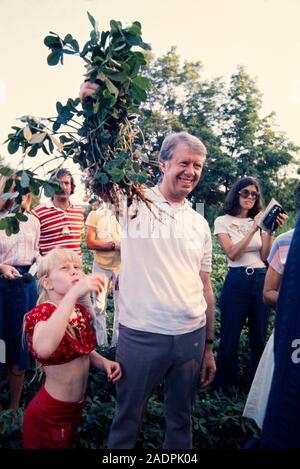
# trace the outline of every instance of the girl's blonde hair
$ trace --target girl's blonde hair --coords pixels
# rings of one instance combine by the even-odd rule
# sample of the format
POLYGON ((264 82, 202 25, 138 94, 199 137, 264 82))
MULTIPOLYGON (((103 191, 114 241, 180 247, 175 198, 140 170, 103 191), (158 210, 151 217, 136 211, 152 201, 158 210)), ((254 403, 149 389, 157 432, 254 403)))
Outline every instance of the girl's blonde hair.
POLYGON ((82 264, 81 257, 72 250, 61 247, 56 247, 50 251, 47 255, 43 257, 38 267, 37 274, 39 296, 36 304, 40 304, 50 299, 47 290, 43 285, 43 281, 50 273, 54 266, 58 264, 69 263, 73 263, 78 264, 81 268, 82 264))

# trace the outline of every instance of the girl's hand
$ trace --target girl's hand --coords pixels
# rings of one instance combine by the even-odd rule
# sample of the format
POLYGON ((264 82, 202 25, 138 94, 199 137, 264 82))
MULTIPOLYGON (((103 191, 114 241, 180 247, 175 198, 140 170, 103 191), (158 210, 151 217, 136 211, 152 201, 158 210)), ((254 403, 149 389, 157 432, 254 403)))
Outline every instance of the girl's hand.
POLYGON ((114 383, 118 381, 119 381, 122 376, 122 371, 119 363, 117 362, 106 359, 104 359, 103 368, 107 375, 108 381, 110 381, 114 383))
POLYGON ((76 294, 75 295, 77 299, 83 296, 87 293, 91 292, 95 292, 97 294, 103 291, 104 287, 104 280, 102 275, 101 274, 93 273, 95 274, 90 274, 82 277, 71 289, 70 292, 74 294, 76 294))

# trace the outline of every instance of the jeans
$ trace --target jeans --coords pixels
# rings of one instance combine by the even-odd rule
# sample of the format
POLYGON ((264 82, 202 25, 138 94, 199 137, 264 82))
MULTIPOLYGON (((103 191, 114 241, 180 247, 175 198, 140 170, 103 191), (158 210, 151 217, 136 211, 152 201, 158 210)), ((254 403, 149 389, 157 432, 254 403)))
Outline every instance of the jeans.
POLYGON ((238 351, 241 331, 248 317, 249 335, 249 339, 251 352, 250 361, 250 375, 253 377, 264 349, 267 331, 270 309, 264 305, 262 296, 265 274, 262 270, 249 276, 243 268, 229 269, 224 283, 219 302, 221 313, 221 322, 220 343, 217 358, 217 371, 214 383, 214 388, 220 388, 227 392, 232 386, 239 387, 239 372, 238 351))
MULTIPOLYGON (((28 368, 29 364, 29 353, 26 339, 22 340, 23 319, 25 314, 36 305, 37 295, 36 281, 33 277, 30 282, 25 283, 19 277, 11 281, 0 277, 0 338, 5 345, 5 360, 0 359, 0 371, 6 371, 6 365, 18 365, 20 369, 24 370, 28 368)), ((30 266, 16 266, 17 270, 22 274, 28 272, 30 266)))

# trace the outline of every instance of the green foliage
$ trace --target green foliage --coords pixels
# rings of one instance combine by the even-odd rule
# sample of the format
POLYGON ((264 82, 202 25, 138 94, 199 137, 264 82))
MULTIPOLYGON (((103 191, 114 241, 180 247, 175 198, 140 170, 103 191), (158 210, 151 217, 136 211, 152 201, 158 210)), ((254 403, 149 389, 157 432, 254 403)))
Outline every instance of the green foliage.
MULTIPOLYGON (((79 165, 86 177, 86 182, 91 193, 107 194, 113 201, 116 197, 116 185, 129 195, 140 194, 139 186, 148 180, 149 169, 143 167, 140 148, 135 143, 136 136, 139 131, 135 124, 136 114, 140 105, 147 97, 146 91, 150 86, 150 81, 139 73, 146 63, 144 51, 151 47, 142 40, 140 23, 136 21, 130 26, 123 28, 121 22, 112 20, 108 31, 99 32, 94 18, 88 13, 89 20, 93 28, 88 40, 81 49, 76 39, 69 33, 63 38, 53 32, 44 38, 44 43, 51 51, 48 57, 48 64, 52 66, 62 63, 64 55, 77 55, 86 63, 86 75, 89 81, 99 84, 96 94, 87 98, 81 107, 79 98, 69 98, 65 104, 56 102, 57 117, 41 119, 31 116, 22 116, 21 121, 25 123, 25 127, 13 127, 14 132, 10 133, 7 140, 9 153, 14 155, 20 148, 24 157, 33 157, 42 152, 49 156, 56 151, 63 160, 70 158, 79 165)), ((31 176, 27 171, 21 179, 28 188, 31 176)), ((47 196, 53 192, 51 186, 44 182, 43 187, 47 196)), ((37 179, 32 175, 33 180, 37 179)))
MULTIPOLYGON (((241 417, 249 386, 248 377, 248 370, 249 346, 247 338, 247 330, 245 327, 242 334, 239 354, 242 378, 242 390, 229 397, 220 392, 198 389, 192 415, 194 448, 241 448, 250 437, 258 434, 258 430, 253 422, 241 417)), ((83 414, 78 437, 77 448, 106 448, 108 434, 114 413, 115 403, 115 386, 108 382, 104 373, 95 369, 91 369, 89 376, 86 405, 83 414)), ((0 448, 21 448, 21 421, 24 409, 42 384, 36 379, 32 381, 34 373, 34 362, 26 375, 25 384, 21 402, 22 406, 16 419, 12 411, 0 412, 0 448)), ((163 382, 156 390, 149 401, 143 423, 137 447, 151 449, 162 448, 165 428, 163 410, 163 382)), ((226 259, 215 239, 213 245, 213 265, 212 280, 215 293, 218 298, 227 269, 226 259)), ((92 263, 92 251, 86 249, 84 240, 82 245, 83 257, 83 264, 85 272, 90 272, 92 263)), ((108 304, 108 336, 112 335, 113 315, 113 299, 110 293, 108 304)), ((108 358, 114 359, 115 349, 102 347, 98 351, 108 358)), ((0 382, 0 401, 5 402, 8 382, 0 382)), ((219 330, 219 312, 216 320, 217 338, 219 330)))

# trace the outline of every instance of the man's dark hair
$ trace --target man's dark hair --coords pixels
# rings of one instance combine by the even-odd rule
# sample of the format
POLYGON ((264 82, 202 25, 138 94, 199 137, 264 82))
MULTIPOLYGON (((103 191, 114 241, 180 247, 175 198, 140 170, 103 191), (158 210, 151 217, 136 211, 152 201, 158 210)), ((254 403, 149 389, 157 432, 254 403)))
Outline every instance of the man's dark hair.
POLYGON ((70 177, 71 185, 71 195, 74 193, 76 185, 73 177, 71 173, 68 169, 64 168, 60 168, 60 169, 53 171, 50 176, 50 180, 57 181, 59 181, 60 178, 64 176, 68 176, 70 177))
MULTIPOLYGON (((250 177, 246 177, 237 181, 232 187, 229 191, 225 199, 223 209, 224 213, 234 216, 238 215, 241 210, 239 199, 240 196, 239 193, 242 189, 250 185, 254 185, 258 193, 260 194, 260 188, 258 182, 254 178, 250 177)), ((248 213, 248 217, 253 218, 262 210, 263 206, 261 194, 256 200, 254 205, 252 209, 250 209, 248 213)))

